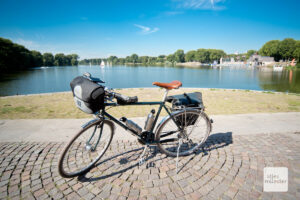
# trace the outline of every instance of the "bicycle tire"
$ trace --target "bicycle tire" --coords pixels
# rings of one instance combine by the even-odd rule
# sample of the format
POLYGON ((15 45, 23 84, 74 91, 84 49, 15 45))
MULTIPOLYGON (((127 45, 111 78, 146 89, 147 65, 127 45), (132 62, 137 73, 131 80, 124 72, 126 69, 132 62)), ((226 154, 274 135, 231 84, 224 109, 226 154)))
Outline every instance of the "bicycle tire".
MULTIPOLYGON (((61 176, 65 178, 70 178, 75 177, 81 175, 85 173, 93 167, 101 158, 105 153, 110 145, 111 142, 114 134, 114 123, 108 120, 103 120, 99 119, 80 130, 67 144, 64 148, 60 156, 58 164, 58 171, 61 176), (104 127, 108 127, 109 132, 108 135, 109 136, 108 141, 105 145, 102 151, 98 154, 96 158, 94 159, 84 167, 80 169, 77 171, 71 172, 67 172, 64 165, 64 161, 71 146, 75 144, 76 140, 85 133, 91 128, 94 127, 96 131, 97 127, 98 128, 97 126, 101 126, 102 132, 100 133, 104 133, 103 132, 104 127)), ((101 138, 99 136, 100 140, 101 142, 101 138)), ((94 137, 94 136, 95 135, 91 136, 94 137)), ((98 141, 99 143, 99 138, 98 141)), ((85 150, 88 151, 90 150, 85 150)))
MULTIPOLYGON (((178 127, 171 118, 173 117, 178 125, 178 123, 185 127, 190 127, 194 126, 199 120, 203 119, 203 126, 205 126, 203 130, 203 135, 202 139, 198 139, 201 141, 195 144, 193 143, 194 146, 192 148, 188 149, 185 147, 186 151, 179 152, 179 156, 186 156, 191 154, 198 150, 206 141, 211 131, 211 123, 207 115, 202 111, 194 109, 187 110, 183 110, 172 114, 172 117, 168 117, 158 128, 155 134, 155 139, 158 143, 157 145, 160 151, 165 154, 172 157, 176 157, 179 144, 180 132, 178 127), (168 140, 174 140, 175 147, 166 147, 165 143, 168 140), (174 125, 170 128, 165 128, 170 124, 174 125), (180 122, 180 119, 189 119, 189 121, 184 120, 180 122), (164 137, 168 137, 169 135, 174 138, 162 138, 164 137), (177 135, 174 137, 175 133, 177 135), (178 140, 178 142, 175 141, 178 140)), ((201 129, 194 130, 193 127, 187 139, 190 144, 189 138, 193 131, 198 131, 201 129)), ((194 139, 201 136, 193 135, 194 139)), ((185 146, 180 146, 182 148, 185 146)))

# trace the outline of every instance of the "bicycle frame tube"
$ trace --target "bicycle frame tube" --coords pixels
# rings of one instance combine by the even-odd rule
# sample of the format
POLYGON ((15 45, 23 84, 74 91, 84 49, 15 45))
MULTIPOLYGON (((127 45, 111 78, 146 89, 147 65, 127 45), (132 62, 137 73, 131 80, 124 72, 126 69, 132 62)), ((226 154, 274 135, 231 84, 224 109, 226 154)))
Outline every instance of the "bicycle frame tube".
MULTIPOLYGON (((138 102, 124 105, 120 105, 116 103, 107 103, 104 105, 109 106, 122 106, 141 105, 159 105, 159 107, 154 121, 150 130, 151 133, 153 133, 153 131, 160 115, 162 109, 163 107, 174 122, 178 127, 180 130, 181 128, 177 123, 165 105, 165 102, 163 101, 161 102, 138 102)), ((131 129, 127 126, 121 122, 113 116, 108 113, 104 110, 103 112, 102 110, 102 115, 106 117, 114 122, 123 128, 123 129, 128 130, 134 135, 139 138, 141 138, 141 136, 135 131, 131 129)))

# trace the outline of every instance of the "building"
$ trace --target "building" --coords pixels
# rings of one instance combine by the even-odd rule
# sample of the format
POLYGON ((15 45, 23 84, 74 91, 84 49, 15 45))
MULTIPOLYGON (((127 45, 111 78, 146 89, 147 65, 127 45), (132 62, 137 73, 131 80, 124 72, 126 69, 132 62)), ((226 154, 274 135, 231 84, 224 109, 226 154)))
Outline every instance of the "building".
POLYGON ((274 63, 275 63, 274 58, 274 57, 265 56, 257 55, 255 55, 255 54, 251 56, 247 61, 247 63, 251 65, 252 66, 265 66, 270 65, 274 63))
POLYGON ((224 57, 220 58, 220 66, 240 66, 245 65, 245 62, 241 61, 235 61, 235 59, 233 57, 229 58, 222 58, 224 57))

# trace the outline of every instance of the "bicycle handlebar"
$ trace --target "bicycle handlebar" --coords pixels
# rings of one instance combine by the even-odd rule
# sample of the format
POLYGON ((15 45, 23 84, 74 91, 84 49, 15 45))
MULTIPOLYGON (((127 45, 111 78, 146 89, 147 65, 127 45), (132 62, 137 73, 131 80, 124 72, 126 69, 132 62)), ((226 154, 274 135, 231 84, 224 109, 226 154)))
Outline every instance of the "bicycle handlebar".
POLYGON ((106 90, 106 95, 113 98, 116 98, 118 104, 119 104, 123 105, 137 102, 138 100, 137 96, 131 97, 118 93, 112 92, 106 89, 105 92, 106 90))

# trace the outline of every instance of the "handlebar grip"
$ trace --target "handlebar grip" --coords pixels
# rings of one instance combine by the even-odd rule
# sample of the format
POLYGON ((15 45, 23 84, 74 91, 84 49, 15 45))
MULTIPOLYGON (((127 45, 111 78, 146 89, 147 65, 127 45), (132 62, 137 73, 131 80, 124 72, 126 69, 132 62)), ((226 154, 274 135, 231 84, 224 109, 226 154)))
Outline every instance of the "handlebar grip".
POLYGON ((118 93, 114 93, 114 97, 117 99, 117 103, 123 105, 137 102, 138 100, 137 96, 131 97, 126 96, 118 93))

